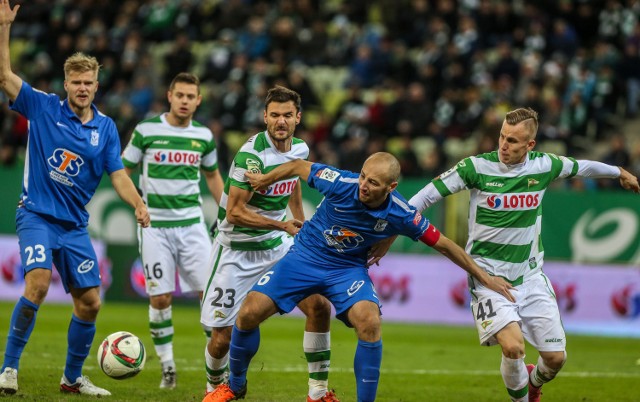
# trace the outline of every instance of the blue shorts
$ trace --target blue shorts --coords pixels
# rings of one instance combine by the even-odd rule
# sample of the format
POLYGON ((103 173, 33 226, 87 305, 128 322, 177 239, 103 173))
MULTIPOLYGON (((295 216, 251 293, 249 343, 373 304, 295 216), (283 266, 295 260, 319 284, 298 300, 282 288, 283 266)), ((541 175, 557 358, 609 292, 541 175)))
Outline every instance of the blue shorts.
POLYGON ((363 300, 374 302, 380 308, 381 306, 373 284, 368 274, 368 269, 363 266, 330 266, 325 262, 298 252, 294 246, 289 251, 274 267, 263 275, 251 290, 265 294, 272 299, 281 313, 288 313, 303 299, 313 294, 320 294, 326 297, 333 305, 336 311, 336 317, 351 327, 346 315, 349 309, 356 303, 363 300))
POLYGON ((19 243, 22 266, 25 274, 35 268, 42 268, 51 270, 53 263, 60 274, 65 291, 69 294, 70 286, 77 289, 95 287, 99 286, 101 282, 98 262, 86 227, 79 227, 71 223, 29 211, 23 207, 19 207, 16 212, 16 226, 19 243))

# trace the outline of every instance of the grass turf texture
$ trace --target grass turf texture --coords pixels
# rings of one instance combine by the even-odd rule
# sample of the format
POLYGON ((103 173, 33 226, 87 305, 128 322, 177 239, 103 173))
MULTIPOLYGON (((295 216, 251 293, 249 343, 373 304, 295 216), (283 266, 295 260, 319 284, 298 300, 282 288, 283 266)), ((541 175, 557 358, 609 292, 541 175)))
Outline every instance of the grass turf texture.
MULTIPOLYGON (((381 378, 377 401, 509 401, 499 372, 500 352, 498 347, 479 347, 474 327, 454 327, 402 324, 383 322, 384 347, 381 378)), ((173 317, 175 330, 174 349, 178 373, 178 387, 174 390, 159 390, 160 368, 148 330, 148 306, 144 304, 125 304, 106 302, 100 312, 95 340, 83 371, 94 383, 111 391, 110 401, 202 401, 205 383, 203 350, 205 339, 199 324, 199 312, 196 306, 174 306, 173 317), (147 349, 148 356, 145 368, 136 378, 119 381, 110 379, 100 371, 96 361, 96 352, 100 341, 109 334, 119 330, 129 331, 139 336, 147 349)), ((640 378, 640 340, 569 335, 568 362, 558 378, 543 388, 543 401, 638 401, 640 378)), ((253 360, 248 376, 249 388, 246 401, 304 401, 307 389, 306 363, 302 350, 303 319, 291 317, 273 317, 263 324, 261 331, 261 348, 253 360)), ((39 311, 35 329, 21 361, 18 394, 0 399, 22 401, 79 401, 96 399, 76 395, 66 396, 59 393, 59 381, 64 367, 66 348, 66 334, 72 306, 44 304, 39 311)), ((355 401, 355 382, 352 370, 356 339, 353 332, 338 321, 332 321, 332 367, 330 385, 343 402, 355 401)), ((0 348, 4 349, 13 303, 1 302, 0 307, 0 348)), ((535 363, 538 354, 527 344, 527 363, 535 363)))

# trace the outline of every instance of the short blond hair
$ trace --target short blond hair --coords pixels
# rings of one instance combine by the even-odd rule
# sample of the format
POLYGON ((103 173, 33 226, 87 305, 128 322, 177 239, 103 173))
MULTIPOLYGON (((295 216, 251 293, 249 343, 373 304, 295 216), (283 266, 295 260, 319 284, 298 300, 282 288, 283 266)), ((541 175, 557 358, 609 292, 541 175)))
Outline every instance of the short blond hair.
POLYGON ((89 56, 81 52, 77 52, 67 58, 64 64, 64 69, 65 79, 71 72, 84 73, 90 71, 95 72, 97 78, 100 67, 101 67, 96 58, 92 56, 89 56))
POLYGON ((522 122, 526 125, 530 132, 530 138, 535 138, 538 128, 538 113, 530 108, 519 108, 514 110, 507 113, 505 119, 506 123, 510 125, 516 125, 522 122))

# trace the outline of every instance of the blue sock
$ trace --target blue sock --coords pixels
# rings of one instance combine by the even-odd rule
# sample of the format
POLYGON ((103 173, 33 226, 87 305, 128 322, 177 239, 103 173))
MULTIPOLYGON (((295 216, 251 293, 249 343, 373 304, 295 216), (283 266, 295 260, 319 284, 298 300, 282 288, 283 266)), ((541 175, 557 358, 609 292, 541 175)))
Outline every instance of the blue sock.
POLYGON ((64 374, 68 381, 74 383, 77 378, 81 376, 83 363, 88 355, 96 332, 95 322, 90 322, 82 320, 72 314, 72 316, 68 331, 68 345, 67 356, 64 374))
POLYGON ((3 365, 0 371, 4 371, 7 366, 15 369, 19 369, 19 360, 26 344, 34 328, 36 316, 39 306, 22 296, 15 305, 10 322, 9 330, 3 365))
POLYGON ((246 383, 246 374, 251 360, 258 350, 260 342, 260 334, 259 327, 252 330, 240 330, 234 325, 233 327, 230 348, 230 354, 229 367, 230 371, 229 384, 230 388, 235 392, 239 391, 246 383))
POLYGON ((358 402, 366 402, 375 401, 377 390, 379 380, 382 355, 382 341, 373 342, 366 342, 359 339, 354 359, 354 369, 357 385, 357 398, 358 402))

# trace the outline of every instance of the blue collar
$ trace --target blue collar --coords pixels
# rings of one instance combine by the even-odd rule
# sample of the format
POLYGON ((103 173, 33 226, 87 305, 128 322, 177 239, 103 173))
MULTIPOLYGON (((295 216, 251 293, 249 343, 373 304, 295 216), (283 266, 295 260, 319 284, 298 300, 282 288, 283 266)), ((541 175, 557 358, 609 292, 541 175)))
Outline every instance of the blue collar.
POLYGON ((372 216, 376 218, 385 218, 389 214, 392 207, 392 203, 390 200, 393 192, 389 194, 383 203, 378 207, 374 209, 368 207, 359 200, 359 186, 357 186, 354 194, 354 198, 363 211, 372 216))
POLYGON ((67 118, 71 120, 75 120, 81 125, 88 127, 94 128, 98 128, 100 118, 100 114, 96 106, 92 103, 90 106, 93 112, 93 118, 88 122, 83 124, 78 117, 73 111, 70 107, 68 102, 68 98, 62 102, 62 110, 64 114, 67 118))

